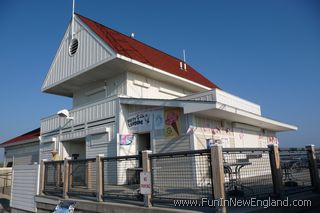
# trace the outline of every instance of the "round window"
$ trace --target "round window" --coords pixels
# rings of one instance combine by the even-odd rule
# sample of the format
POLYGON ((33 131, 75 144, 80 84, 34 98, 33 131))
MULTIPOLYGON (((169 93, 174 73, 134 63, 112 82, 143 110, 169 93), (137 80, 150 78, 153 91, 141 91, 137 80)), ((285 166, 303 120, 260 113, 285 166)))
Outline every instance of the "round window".
POLYGON ((78 48, 79 43, 77 39, 75 38, 73 39, 72 39, 70 44, 69 47, 69 52, 70 56, 73 56, 76 52, 78 48))

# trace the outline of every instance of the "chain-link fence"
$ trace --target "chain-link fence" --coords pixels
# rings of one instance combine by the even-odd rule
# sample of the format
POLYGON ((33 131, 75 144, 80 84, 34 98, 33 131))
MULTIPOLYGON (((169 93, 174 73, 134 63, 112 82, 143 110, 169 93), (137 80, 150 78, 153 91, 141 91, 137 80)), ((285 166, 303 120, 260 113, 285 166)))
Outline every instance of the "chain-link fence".
POLYGON ((62 195, 63 187, 64 164, 64 161, 47 161, 45 162, 44 163, 45 167, 44 189, 44 193, 46 194, 53 195, 57 195, 61 196, 62 195))
POLYGON ((269 155, 269 148, 224 148, 223 151, 223 163, 225 178, 225 189, 226 197, 236 197, 240 198, 259 197, 263 198, 269 196, 273 193, 273 186, 269 155))
POLYGON ((311 181, 307 151, 303 148, 280 148, 279 151, 281 167, 281 172, 284 189, 284 194, 287 195, 294 193, 311 190, 312 186, 311 181))
POLYGON ((320 177, 320 149, 316 149, 315 151, 316 157, 316 164, 317 164, 319 179, 320 177))
POLYGON ((69 185, 68 194, 71 195, 93 196, 96 196, 96 160, 97 159, 94 158, 90 159, 72 160, 68 161, 69 165, 69 185))
POLYGON ((152 186, 152 196, 153 202, 162 201, 167 201, 171 202, 175 199, 193 199, 200 200, 203 198, 213 199, 212 171, 210 150, 199 150, 195 151, 179 152, 174 153, 154 154, 150 155, 152 186))
POLYGON ((140 193, 140 173, 142 170, 141 156, 137 155, 131 156, 109 157, 102 159, 103 177, 104 175, 103 182, 103 193, 104 191, 103 197, 106 199, 125 199, 142 200, 143 197, 140 193))

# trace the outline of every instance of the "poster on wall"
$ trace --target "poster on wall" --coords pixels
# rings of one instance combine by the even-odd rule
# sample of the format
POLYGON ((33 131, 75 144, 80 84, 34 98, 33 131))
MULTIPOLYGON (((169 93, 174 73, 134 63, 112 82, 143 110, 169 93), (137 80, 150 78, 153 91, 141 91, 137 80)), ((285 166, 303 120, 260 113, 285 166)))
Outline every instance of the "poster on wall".
POLYGON ((129 145, 133 142, 134 138, 134 135, 132 134, 121 134, 120 137, 120 145, 129 145))
POLYGON ((128 116, 127 123, 128 127, 130 132, 144 132, 151 131, 152 129, 153 117, 152 112, 137 112, 128 116))
POLYGON ((155 111, 153 112, 154 128, 156 130, 163 129, 164 127, 164 115, 163 110, 158 110, 160 111, 155 111))
POLYGON ((164 110, 165 129, 165 137, 169 138, 173 138, 179 136, 180 134, 180 109, 174 108, 176 109, 168 109, 164 110))

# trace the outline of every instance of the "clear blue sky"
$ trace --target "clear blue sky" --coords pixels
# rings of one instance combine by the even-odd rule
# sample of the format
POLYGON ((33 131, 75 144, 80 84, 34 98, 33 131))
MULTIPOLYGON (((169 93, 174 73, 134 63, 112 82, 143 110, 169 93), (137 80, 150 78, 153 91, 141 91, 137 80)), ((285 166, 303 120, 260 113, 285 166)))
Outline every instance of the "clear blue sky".
MULTIPOLYGON (((128 1, 76 0, 76 12, 88 17, 126 34, 135 33, 137 39, 178 57, 182 57, 182 49, 186 49, 188 62, 224 90, 261 105, 263 115, 299 126, 299 131, 279 134, 281 146, 301 146, 312 143, 320 145, 319 127, 320 111, 320 1, 270 0, 232 1, 194 0, 128 1)), ((0 111, 0 142, 38 127, 40 118, 53 114, 62 108, 71 108, 71 99, 41 93, 40 88, 71 17, 71 0, 29 0, 0 0, 0 69, 1 73, 0 84, 0 96, 1 100, 0 111)))

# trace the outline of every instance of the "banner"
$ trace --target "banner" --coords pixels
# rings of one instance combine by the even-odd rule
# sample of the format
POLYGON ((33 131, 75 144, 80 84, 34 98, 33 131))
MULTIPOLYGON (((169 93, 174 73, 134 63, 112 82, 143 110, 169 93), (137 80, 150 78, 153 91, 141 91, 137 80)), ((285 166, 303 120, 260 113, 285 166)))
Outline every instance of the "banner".
POLYGON ((127 122, 128 127, 131 133, 132 132, 144 132, 151 131, 152 129, 153 117, 152 112, 138 112, 128 117, 127 122))
POLYGON ((120 145, 129 145, 133 142, 134 136, 135 135, 129 134, 124 134, 120 135, 120 145))
POLYGON ((173 138, 179 136, 180 134, 180 109, 174 108, 176 109, 167 109, 164 111, 165 127, 165 137, 169 138, 173 138))

